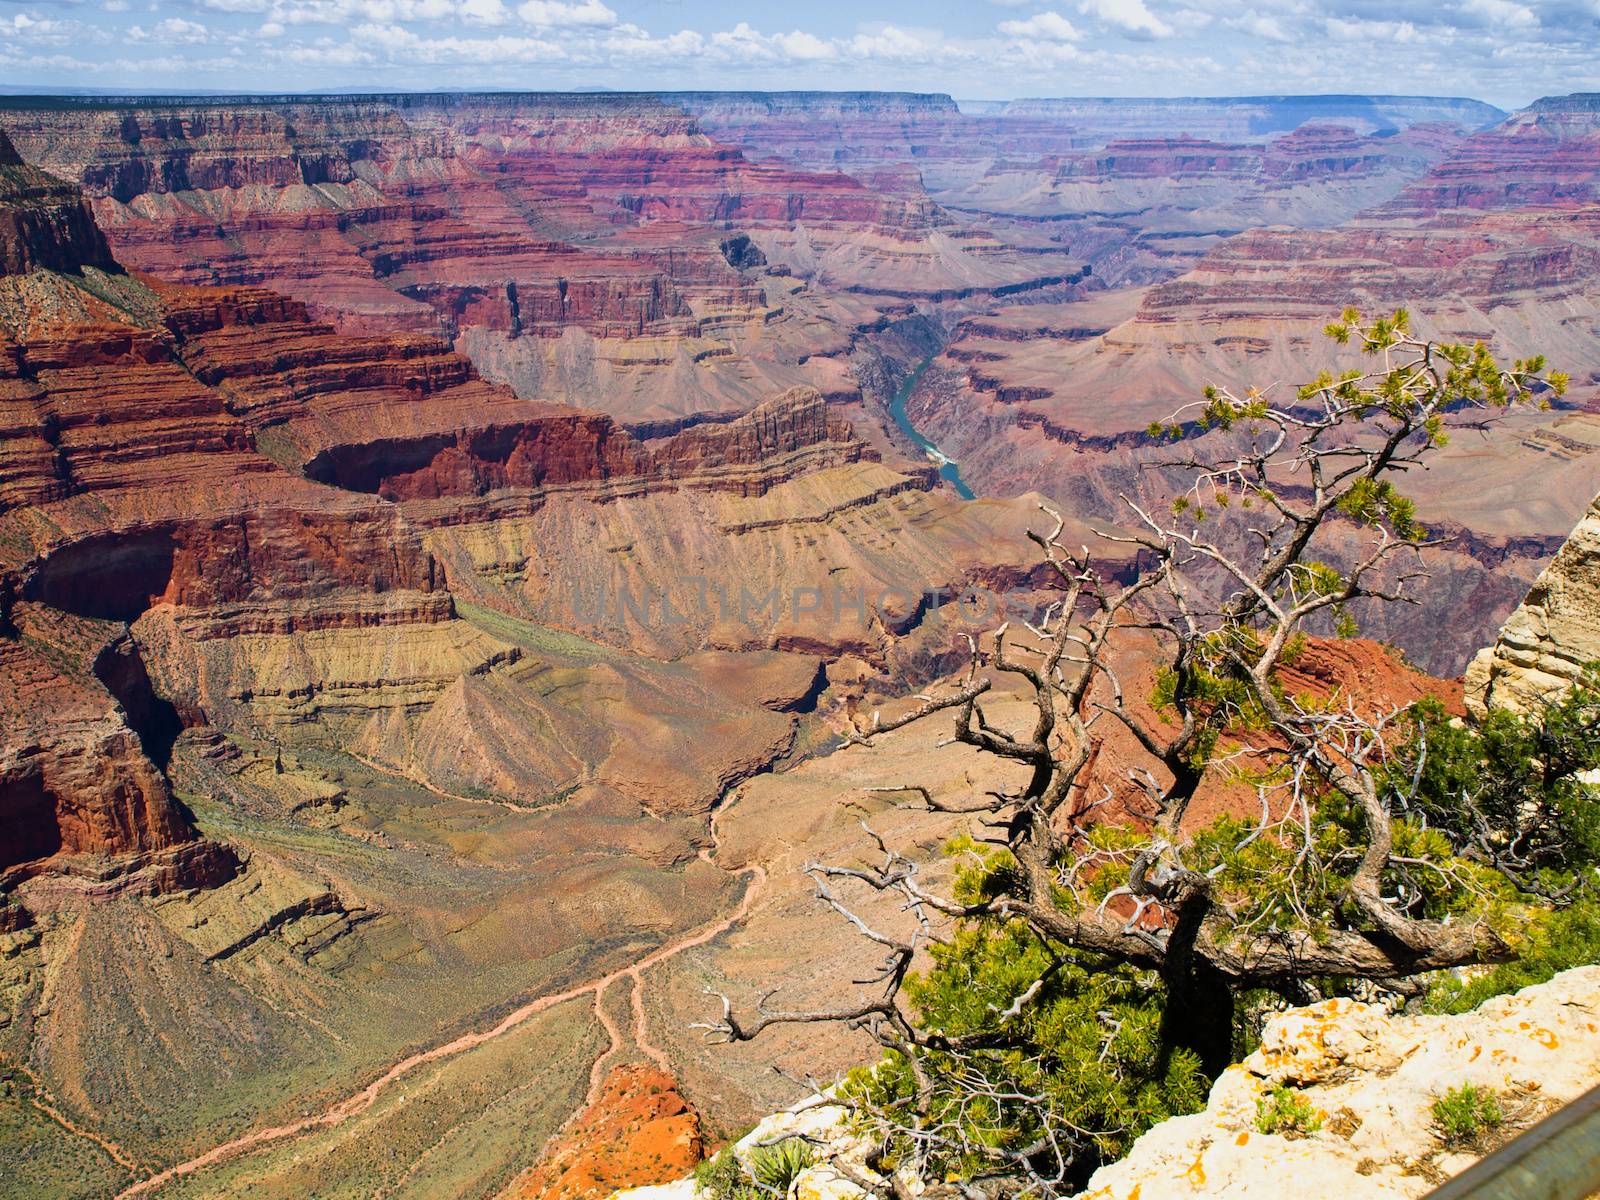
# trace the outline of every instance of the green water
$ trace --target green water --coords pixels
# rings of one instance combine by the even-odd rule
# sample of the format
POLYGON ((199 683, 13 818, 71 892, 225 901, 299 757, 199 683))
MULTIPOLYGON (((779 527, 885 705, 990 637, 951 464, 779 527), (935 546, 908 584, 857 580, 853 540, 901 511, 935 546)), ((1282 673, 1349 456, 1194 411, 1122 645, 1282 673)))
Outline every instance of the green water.
POLYGON ((940 476, 951 483, 961 498, 969 500, 975 499, 974 493, 962 479, 958 465, 942 453, 935 444, 922 435, 911 422, 906 412, 906 405, 922 375, 934 359, 932 355, 922 361, 896 392, 890 406, 890 413, 898 427, 937 465, 940 476))

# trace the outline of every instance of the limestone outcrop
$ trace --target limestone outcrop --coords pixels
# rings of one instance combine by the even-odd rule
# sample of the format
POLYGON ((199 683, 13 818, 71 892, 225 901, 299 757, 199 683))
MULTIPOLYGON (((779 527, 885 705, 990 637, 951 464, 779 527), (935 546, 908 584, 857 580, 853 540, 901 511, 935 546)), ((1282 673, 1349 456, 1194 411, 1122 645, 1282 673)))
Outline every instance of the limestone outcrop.
POLYGON ((1450 1145, 1437 1128, 1430 1108, 1451 1089, 1471 1085, 1494 1093, 1505 1118, 1495 1136, 1502 1141, 1600 1083, 1600 967, 1585 967, 1510 996, 1498 997, 1463 1016, 1390 1016, 1377 1006, 1336 999, 1284 1014, 1268 1022, 1259 1050, 1216 1081, 1206 1111, 1164 1122, 1141 1137, 1125 1159, 1095 1173, 1084 1200, 1164 1200, 1205 1196, 1250 1197, 1282 1196, 1285 1181, 1293 1178, 1295 1194, 1310 1199, 1422 1196, 1478 1159, 1491 1143, 1450 1145), (1257 1121, 1260 1098, 1279 1085, 1291 1087, 1312 1107, 1319 1129, 1296 1137, 1261 1132, 1257 1121))
POLYGON ((1494 644, 1477 653, 1465 676, 1468 709, 1481 716, 1491 706, 1525 712, 1566 689, 1577 679, 1585 665, 1600 659, 1600 501, 1598 497, 1516 610, 1509 617, 1494 644))

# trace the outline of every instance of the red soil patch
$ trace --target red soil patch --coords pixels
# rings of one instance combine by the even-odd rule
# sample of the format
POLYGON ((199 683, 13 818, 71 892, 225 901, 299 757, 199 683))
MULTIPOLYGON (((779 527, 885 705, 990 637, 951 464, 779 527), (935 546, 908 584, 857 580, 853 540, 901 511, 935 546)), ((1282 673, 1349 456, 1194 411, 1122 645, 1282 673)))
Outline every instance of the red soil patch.
MULTIPOLYGON (((1372 717, 1433 696, 1453 715, 1464 715, 1461 681, 1437 679, 1406 664, 1394 649, 1371 640, 1309 638, 1292 663, 1280 669, 1279 678, 1287 695, 1348 701, 1359 714, 1372 717)), ((1143 793, 1130 780, 1130 773, 1148 770, 1165 786, 1169 776, 1119 724, 1107 717, 1097 722, 1096 733, 1103 739, 1085 775, 1088 802, 1098 801, 1109 787, 1114 800, 1099 807, 1098 820, 1122 821, 1145 808, 1143 793)), ((1253 816, 1259 809, 1254 789, 1222 772, 1213 772, 1200 787, 1185 816, 1185 828, 1198 829, 1227 813, 1253 816)), ((1119 663, 1129 708, 1156 731, 1172 730, 1148 703, 1156 682, 1155 662, 1119 663)), ((1234 744, 1263 744, 1260 734, 1238 730, 1223 739, 1234 744)))
POLYGON ((702 1159, 704 1150, 699 1115, 678 1091, 674 1077, 652 1066, 633 1064, 615 1068, 607 1078, 598 1099, 576 1117, 568 1129, 553 1142, 542 1161, 507 1190, 506 1200, 597 1200, 623 1188, 662 1183, 683 1177, 702 1159))

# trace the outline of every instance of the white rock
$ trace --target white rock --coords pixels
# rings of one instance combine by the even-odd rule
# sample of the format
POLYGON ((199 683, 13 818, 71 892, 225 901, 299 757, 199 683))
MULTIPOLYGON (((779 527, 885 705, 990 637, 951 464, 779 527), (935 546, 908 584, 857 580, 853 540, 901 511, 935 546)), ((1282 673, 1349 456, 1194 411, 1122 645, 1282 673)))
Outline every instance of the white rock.
POLYGON ((797 1178, 791 1188, 790 1195, 794 1200, 862 1200, 870 1194, 855 1182, 830 1164, 820 1164, 806 1169, 797 1178))
POLYGON ((692 1177, 666 1184, 654 1185, 624 1190, 613 1194, 611 1200, 696 1200, 697 1191, 692 1177))
POLYGON ((1475 1012, 1456 1017, 1387 1015, 1378 1007, 1337 999, 1283 1014, 1269 1021, 1259 1050, 1216 1080, 1206 1111, 1161 1123, 1139 1138, 1126 1158, 1094 1173, 1085 1200, 1173 1200, 1210 1196, 1249 1199, 1292 1195, 1298 1200, 1422 1196, 1473 1161, 1473 1156, 1446 1149, 1432 1127, 1431 1104, 1448 1090, 1468 1084, 1495 1090, 1510 1118, 1528 1121, 1600 1084, 1600 966, 1569 971, 1547 983, 1488 1001, 1475 1012), (1261 1132, 1256 1128, 1257 1100, 1279 1084, 1294 1087, 1321 1117, 1322 1129, 1299 1139, 1261 1132))
POLYGON ((1480 651, 1468 667, 1464 682, 1468 709, 1481 716, 1487 705, 1525 712, 1572 685, 1584 664, 1600 658, 1600 501, 1598 497, 1503 627, 1494 646, 1480 651))

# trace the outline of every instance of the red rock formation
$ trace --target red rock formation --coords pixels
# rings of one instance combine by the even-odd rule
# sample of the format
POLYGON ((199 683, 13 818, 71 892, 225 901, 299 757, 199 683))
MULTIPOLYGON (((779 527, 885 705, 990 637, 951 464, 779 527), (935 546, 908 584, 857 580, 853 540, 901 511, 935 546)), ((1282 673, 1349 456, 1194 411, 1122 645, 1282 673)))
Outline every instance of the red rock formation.
MULTIPOLYGON (((171 280, 194 284, 271 284, 349 331, 403 328, 444 333, 524 394, 594 404, 608 368, 666 376, 672 389, 699 400, 698 376, 725 395, 721 408, 748 406, 752 393, 747 361, 760 362, 764 395, 804 382, 832 395, 842 374, 827 357, 847 353, 857 310, 867 324, 897 297, 944 303, 1020 290, 1062 289, 1084 277, 1079 259, 1037 233, 1007 239, 961 225, 911 185, 883 189, 833 169, 800 170, 750 157, 705 135, 677 100, 632 96, 385 96, 242 102, 180 101, 10 109, 3 113, 29 158, 83 183, 122 261, 171 280), (795 275, 868 300, 844 308, 789 286, 762 287, 761 256, 795 275), (628 346, 558 353, 569 361, 559 391, 544 383, 557 371, 543 345, 570 330, 628 346), (730 225, 755 236, 760 253, 733 266, 722 250, 730 225), (698 369, 679 379, 680 357, 698 369)), ((646 393, 659 411, 624 410, 625 388, 604 397, 613 412, 657 418, 686 410, 653 387, 646 393)))
MULTIPOLYGON (((876 591, 932 564, 944 585, 1011 557, 1021 538, 991 539, 987 525, 925 495, 930 476, 895 474, 812 389, 792 389, 740 416, 636 434, 602 414, 523 399, 483 379, 439 338, 421 334, 347 335, 311 318, 306 305, 254 288, 206 288, 123 275, 104 293, 37 270, 0 288, 0 464, 0 591, 6 598, 4 678, 56 741, 8 725, 4 746, 20 836, 6 852, 18 862, 105 850, 132 859, 187 844, 194 832, 176 815, 161 772, 180 728, 207 725, 269 739, 285 729, 495 792, 543 794, 588 783, 660 813, 697 811, 790 746, 794 719, 772 710, 811 702, 819 685, 817 659, 768 649, 794 636, 777 612, 714 638, 708 613, 663 645, 682 665, 559 663, 621 733, 597 736, 588 718, 509 677, 527 650, 459 619, 436 551, 474 602, 560 625, 572 623, 569 594, 519 596, 500 586, 508 572, 482 556, 571 554, 570 581, 610 577, 616 546, 592 533, 591 510, 638 500, 619 516, 660 556, 686 535, 750 579, 761 594, 781 575, 814 584, 816 536, 789 534, 859 508, 886 525, 910 517, 918 527, 903 547, 855 550, 847 566, 876 591), (84 655, 57 680, 36 671, 23 622, 99 629, 121 649, 84 655), (692 652, 731 642, 742 665, 692 652), (560 731, 529 745, 531 727, 560 731)), ((878 645, 916 622, 907 610, 888 631, 796 641, 807 646, 878 645)), ((622 646, 656 648, 650 631, 621 630, 622 646)))
POLYGON ((700 135, 682 110, 639 97, 382 97, 305 103, 157 104, 129 109, 19 110, 6 115, 30 159, 82 181, 125 262, 183 282, 256 284, 269 281, 334 316, 420 319, 425 304, 451 332, 465 324, 530 335, 577 325, 599 336, 636 336, 667 321, 694 323, 692 301, 759 306, 762 300, 709 240, 682 229, 664 245, 592 238, 631 225, 637 216, 655 221, 822 222, 912 229, 929 218, 844 176, 819 177, 756 164, 700 135), (215 192, 221 207, 191 208, 186 196, 215 192), (560 239, 568 232, 590 234, 581 246, 560 239))
POLYGON ((601 1200, 619 1189, 665 1183, 684 1177, 700 1162, 704 1152, 699 1115, 678 1091, 674 1077, 652 1066, 632 1065, 615 1068, 606 1078, 601 1093, 546 1151, 538 1166, 518 1179, 504 1195, 504 1200, 601 1200))
POLYGON ((0 726, 6 733, 0 744, 0 888, 38 869, 38 860, 54 860, 57 867, 111 878, 132 876, 132 886, 158 890, 215 883, 232 876, 235 863, 227 850, 201 840, 175 804, 161 770, 151 759, 166 732, 140 701, 153 699, 145 679, 143 694, 134 686, 143 670, 126 662, 127 647, 108 640, 106 630, 38 606, 22 605, 9 614, 17 633, 0 639, 0 726), (129 724, 133 714, 146 719, 143 733, 129 724))
MULTIPOLYGON (((1461 681, 1439 679, 1408 666, 1392 648, 1366 639, 1332 639, 1309 637, 1296 657, 1278 673, 1287 694, 1346 705, 1367 716, 1384 715, 1427 698, 1438 701, 1453 716, 1465 715, 1461 681)), ((1134 781, 1147 771, 1164 780, 1166 770, 1149 756, 1125 728, 1107 729, 1093 760, 1082 794, 1097 797, 1109 792, 1116 801, 1098 811, 1108 820, 1148 819, 1148 798, 1134 781)), ((1242 777, 1209 776, 1185 814, 1185 825, 1199 830, 1224 814, 1251 820, 1259 815, 1260 801, 1256 788, 1242 777)), ((1118 668, 1131 704, 1145 721, 1161 721, 1150 702, 1157 683, 1154 663, 1129 646, 1118 668)), ((1262 732, 1239 728, 1222 735, 1228 744, 1259 747, 1268 744, 1262 732)))

